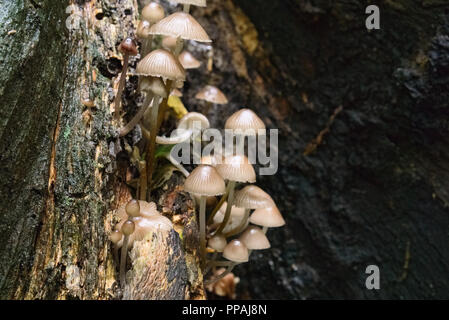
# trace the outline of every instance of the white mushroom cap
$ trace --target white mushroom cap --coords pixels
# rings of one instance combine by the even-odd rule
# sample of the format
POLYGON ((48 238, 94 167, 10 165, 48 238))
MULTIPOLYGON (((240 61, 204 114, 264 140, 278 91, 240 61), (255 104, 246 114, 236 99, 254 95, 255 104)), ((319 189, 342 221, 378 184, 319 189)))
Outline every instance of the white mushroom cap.
POLYGON ((243 242, 247 247, 248 249, 253 250, 261 250, 270 248, 270 243, 265 234, 261 229, 255 226, 249 226, 242 234, 239 238, 239 240, 243 242))
POLYGON ((209 85, 207 85, 197 93, 195 97, 196 99, 203 100, 216 104, 227 104, 228 102, 227 98, 226 97, 222 91, 220 91, 217 87, 209 85))
MULTIPOLYGON (((231 209, 230 217, 224 229, 223 228, 223 233, 226 234, 234 231, 239 227, 241 223, 244 218, 245 209, 241 208, 239 208, 233 205, 231 209)), ((216 224, 220 224, 224 219, 225 213, 227 206, 227 202, 224 202, 217 213, 216 214, 213 219, 213 223, 216 224)), ((248 225, 249 221, 248 220, 245 222, 245 226, 248 225)))
POLYGON ((186 114, 179 120, 177 128, 180 129, 192 129, 196 124, 200 127, 197 129, 206 129, 210 127, 210 125, 209 121, 206 116, 200 113, 196 112, 189 112, 186 114), (197 122, 199 123, 194 123, 197 122))
POLYGON ((253 166, 249 162, 248 158, 243 155, 231 155, 233 156, 228 156, 224 159, 223 163, 216 166, 217 170, 222 177, 227 180, 245 183, 248 182, 253 184, 256 180, 256 175, 253 166))
POLYGON ((157 23, 151 26, 150 30, 150 34, 158 34, 166 36, 179 37, 186 40, 194 40, 200 42, 211 42, 210 38, 202 27, 190 14, 183 12, 176 12, 166 17, 157 23))
POLYGON ((280 227, 285 225, 285 221, 282 216, 277 207, 275 205, 274 207, 260 208, 255 210, 250 217, 249 221, 254 224, 258 225, 272 228, 273 227, 280 227))
POLYGON ((142 19, 151 23, 156 23, 164 18, 165 16, 164 8, 159 4, 155 2, 151 2, 143 8, 142 11, 141 16, 142 14, 142 19))
POLYGON ((202 156, 200 160, 201 164, 210 165, 214 167, 218 164, 223 162, 223 157, 220 155, 215 154, 213 155, 208 155, 202 156))
POLYGON ((252 110, 244 108, 238 111, 232 115, 228 118, 225 124, 225 129, 229 129, 237 131, 237 130, 252 132, 247 135, 256 135, 258 132, 258 130, 267 130, 264 123, 252 110))
POLYGON ((240 190, 235 193, 234 202, 235 205, 242 208, 254 209, 275 206, 275 204, 271 196, 264 191, 260 188, 254 185, 249 185, 240 190))
POLYGON ((181 4, 187 4, 196 6, 205 7, 206 7, 206 0, 172 0, 175 2, 181 4))
POLYGON ((225 184, 223 179, 218 173, 215 168, 210 166, 204 165, 200 165, 193 170, 186 180, 184 186, 185 191, 198 195, 213 196, 220 195, 225 193, 225 184))
MULTIPOLYGON (((141 200, 139 200, 140 210, 140 216, 147 217, 156 215, 160 215, 160 213, 158 212, 156 204, 153 202, 149 202, 151 203, 141 200)), ((119 219, 119 223, 116 225, 115 229, 120 230, 122 223, 128 219, 128 215, 126 212, 126 204, 124 204, 117 210, 116 214, 119 219)))
POLYGON ((160 97, 166 98, 167 97, 167 93, 166 88, 164 84, 161 79, 162 78, 156 77, 143 77, 140 84, 140 88, 143 92, 147 92, 150 91, 154 94, 160 97))
POLYGON ((178 58, 181 64, 184 68, 185 69, 195 69, 200 67, 201 66, 201 62, 194 57, 191 53, 185 50, 179 55, 179 57, 178 58))
POLYGON ((240 263, 247 262, 249 258, 249 255, 248 250, 244 243, 239 240, 235 239, 233 240, 227 244, 223 252, 223 257, 234 262, 240 263))
POLYGON ((177 59, 173 55, 173 54, 165 50, 161 49, 156 49, 151 52, 140 61, 137 66, 136 71, 138 75, 158 77, 166 78, 172 80, 185 80, 185 71, 177 59))
POLYGON ((227 244, 226 238, 222 235, 215 235, 209 239, 208 242, 208 247, 218 252, 223 252, 223 251, 227 244))

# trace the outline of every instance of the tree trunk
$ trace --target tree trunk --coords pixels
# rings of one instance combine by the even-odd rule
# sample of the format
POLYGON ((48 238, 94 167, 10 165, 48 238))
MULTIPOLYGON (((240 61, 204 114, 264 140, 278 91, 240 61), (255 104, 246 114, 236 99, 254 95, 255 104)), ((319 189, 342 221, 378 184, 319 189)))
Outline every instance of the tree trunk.
MULTIPOLYGON (((274 176, 260 176, 257 183, 273 196, 287 221, 287 227, 267 231, 273 249, 253 253, 251 261, 234 269, 240 277, 239 298, 448 298, 449 249, 448 245, 449 162, 448 113, 449 89, 449 22, 445 0, 380 1, 381 30, 365 30, 365 5, 359 1, 251 0, 209 0, 207 8, 192 8, 192 12, 214 40, 214 72, 206 72, 206 62, 200 69, 189 71, 183 99, 190 112, 203 108, 193 97, 203 84, 217 85, 229 97, 230 105, 213 108, 209 115, 213 127, 222 128, 227 117, 243 106, 251 107, 263 118, 269 128, 279 128, 279 172, 274 176), (381 290, 367 290, 365 268, 371 264, 380 266, 381 290)), ((122 124, 114 123, 110 110, 122 58, 115 48, 136 23, 137 3, 131 0, 76 1, 75 18, 80 17, 80 27, 68 31, 66 25, 68 1, 16 0, 2 3, 0 51, 2 70, 0 74, 0 166, 0 298, 24 299, 204 298, 196 250, 198 233, 191 201, 181 190, 182 178, 176 173, 154 193, 161 211, 175 222, 175 231, 148 237, 148 246, 133 248, 133 263, 145 256, 156 265, 135 263, 129 275, 130 285, 122 294, 117 289, 117 276, 107 235, 116 220, 113 210, 128 200, 134 190, 125 184, 129 160, 115 130, 122 124), (153 244, 160 244, 157 251, 149 251, 153 244), (168 260, 173 269, 163 267, 168 260)), ((125 93, 127 120, 136 111, 135 77, 131 77, 125 93)), ((205 62, 208 52, 203 45, 188 44, 188 49, 205 62)))

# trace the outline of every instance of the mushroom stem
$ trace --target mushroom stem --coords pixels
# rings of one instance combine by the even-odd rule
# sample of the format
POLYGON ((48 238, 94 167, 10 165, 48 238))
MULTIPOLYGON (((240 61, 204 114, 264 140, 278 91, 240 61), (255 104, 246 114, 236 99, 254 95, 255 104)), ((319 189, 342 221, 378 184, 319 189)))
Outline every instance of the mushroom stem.
POLYGON ((213 283, 223 278, 227 275, 232 272, 233 268, 237 265, 239 264, 237 263, 231 263, 231 265, 228 265, 227 269, 219 275, 217 277, 204 281, 204 285, 208 285, 213 283))
POLYGON ((207 197, 205 195, 201 195, 200 202, 199 222, 200 226, 200 241, 201 261, 202 261, 201 265, 204 266, 206 258, 206 201, 207 197))
POLYGON ((145 98, 145 100, 141 108, 140 109, 132 119, 123 127, 119 130, 119 136, 122 137, 128 134, 138 123, 144 115, 150 104, 153 98, 151 94, 147 94, 145 98))
POLYGON ((225 194, 224 193, 220 200, 216 206, 213 210, 208 218, 207 223, 208 225, 212 223, 214 217, 226 200, 229 194, 229 189, 230 185, 228 184, 225 194))
POLYGON ((144 58, 150 51, 151 53, 152 47, 153 35, 149 35, 143 42, 142 50, 142 54, 141 57, 144 58))
POLYGON ((190 9, 190 4, 184 4, 183 7, 183 12, 188 13, 189 13, 190 9))
POLYGON ((264 234, 266 234, 268 230, 268 227, 264 226, 262 230, 264 234))
POLYGON ((140 194, 140 200, 146 201, 147 189, 147 169, 146 162, 145 160, 141 160, 140 162, 139 160, 139 166, 140 176, 139 180, 140 194))
POLYGON ((129 239, 129 235, 124 235, 124 238, 121 251, 120 270, 120 284, 123 289, 126 284, 126 274, 125 272, 126 266, 127 252, 129 239))
POLYGON ((119 86, 118 89, 114 104, 115 108, 115 117, 117 121, 120 118, 121 104, 121 99, 122 93, 124 89, 126 81, 126 75, 129 63, 129 53, 125 53, 124 56, 124 62, 122 70, 120 76, 119 86))
POLYGON ((246 225, 246 221, 248 220, 250 212, 250 209, 245 208, 244 216, 240 224, 237 228, 230 232, 224 235, 227 238, 236 235, 240 233, 244 230, 246 225))
POLYGON ((174 167, 175 166, 186 178, 188 177, 190 173, 178 162, 172 157, 171 153, 170 152, 167 156, 166 154, 166 159, 170 161, 174 167))
POLYGON ((113 252, 114 258, 114 260, 116 268, 119 266, 119 248, 117 244, 114 244, 113 252))
POLYGON ((220 234, 226 226, 226 225, 230 218, 230 215, 233 202, 235 186, 237 182, 230 180, 228 184, 229 190, 228 200, 226 210, 223 221, 222 222, 219 227, 215 233, 216 234, 220 234))

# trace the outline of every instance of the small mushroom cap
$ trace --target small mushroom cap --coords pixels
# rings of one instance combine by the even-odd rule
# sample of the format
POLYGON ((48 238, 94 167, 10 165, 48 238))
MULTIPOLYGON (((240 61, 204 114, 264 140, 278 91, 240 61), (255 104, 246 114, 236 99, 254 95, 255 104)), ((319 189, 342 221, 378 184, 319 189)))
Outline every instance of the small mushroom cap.
POLYGON ((208 247, 218 252, 223 252, 223 251, 227 244, 226 238, 222 235, 215 235, 209 239, 208 242, 208 247))
POLYGON ((233 240, 227 244, 223 252, 223 257, 234 262, 243 263, 243 262, 247 262, 249 257, 248 250, 244 243, 239 240, 235 239, 233 240))
POLYGON ((132 199, 126 204, 125 209, 126 213, 131 217, 135 217, 140 216, 140 205, 138 200, 132 199))
MULTIPOLYGON (((144 216, 133 218, 132 221, 135 225, 135 229, 133 233, 129 237, 128 244, 130 248, 134 242, 143 240, 148 233, 152 232, 156 232, 160 230, 165 231, 170 231, 173 227, 172 222, 167 218, 159 214, 148 216, 149 217, 144 216)), ((123 243, 123 239, 116 245, 120 248, 123 243)))
POLYGON ((254 183, 256 180, 256 175, 253 166, 249 162, 248 158, 243 155, 233 155, 225 158, 222 164, 218 164, 216 167, 220 175, 225 179, 238 182, 247 183, 245 182, 254 183))
POLYGON ((130 235, 134 232, 135 228, 135 223, 131 220, 127 220, 122 224, 121 231, 125 236, 129 236, 130 235))
POLYGON ((149 76, 166 78, 172 80, 185 80, 185 71, 181 65, 173 55, 173 54, 165 50, 161 49, 157 49, 152 51, 139 62, 136 69, 136 74, 144 76, 149 76))
POLYGON ((114 229, 109 236, 110 241, 116 244, 122 239, 123 235, 121 232, 121 231, 114 229))
MULTIPOLYGON (((231 209, 230 217, 224 229, 223 228, 223 233, 226 234, 235 231, 240 225, 244 217, 245 210, 243 208, 239 208, 233 205, 231 209)), ((224 202, 224 203, 220 208, 216 215, 215 215, 213 219, 213 223, 216 225, 220 224, 224 219, 225 213, 227 206, 227 202, 224 202)), ((245 228, 248 224, 249 222, 248 219, 245 223, 245 228)))
POLYGON ((206 0, 175 0, 173 1, 179 4, 187 4, 196 6, 205 7, 206 7, 206 0))
POLYGON ((243 242, 249 250, 260 250, 267 249, 271 247, 270 243, 265 234, 261 229, 255 226, 249 226, 242 234, 239 238, 239 240, 243 242))
POLYGON ((196 112, 189 112, 183 116, 179 121, 177 128, 180 129, 190 129, 194 128, 195 125, 198 126, 198 129, 206 129, 210 127, 210 124, 208 119, 203 114, 196 112))
POLYGON ((267 227, 280 227, 285 225, 285 221, 282 216, 277 207, 273 206, 274 207, 260 208, 255 210, 250 217, 249 221, 254 224, 267 227))
POLYGON ((223 92, 218 89, 217 87, 209 85, 207 85, 196 94, 195 98, 200 100, 204 100, 215 104, 226 104, 229 102, 223 92))
POLYGON ((197 195, 213 196, 220 195, 225 193, 225 183, 222 177, 218 173, 214 167, 205 165, 200 165, 194 169, 185 181, 184 188, 186 191, 197 195))
POLYGON ((200 42, 211 42, 210 38, 202 27, 190 14, 183 12, 176 12, 166 17, 157 23, 151 26, 150 30, 150 34, 158 34, 168 36, 179 37, 186 40, 194 40, 200 42))
POLYGON ((155 2, 151 2, 143 8, 142 11, 141 16, 142 14, 142 20, 145 20, 151 23, 151 24, 156 23, 164 18, 165 16, 164 8, 159 4, 155 2))
POLYGON ((162 42, 162 47, 170 51, 174 51, 176 47, 177 41, 177 37, 168 36, 164 36, 162 42))
POLYGON ((143 77, 143 78, 140 84, 140 89, 144 92, 146 92, 151 91, 154 95, 165 98, 167 97, 167 93, 166 88, 161 78, 157 77, 143 77))
POLYGON ((184 68, 185 69, 193 69, 198 68, 201 66, 201 62, 194 57, 191 53, 185 50, 179 55, 179 57, 178 58, 181 64, 184 68))
POLYGON ((121 43, 118 48, 121 53, 126 54, 126 53, 130 55, 130 56, 134 56, 138 54, 137 46, 133 39, 131 38, 125 38, 121 43))
POLYGON ((271 196, 264 191, 260 188, 254 185, 249 185, 240 190, 235 193, 234 202, 235 205, 241 208, 255 209, 276 206, 271 196))
MULTIPOLYGON (((151 203, 141 200, 139 200, 140 212, 140 216, 146 217, 160 214, 157 209, 156 204, 153 202, 149 202, 151 203)), ((116 225, 115 229, 120 230, 123 223, 128 219, 128 215, 125 208, 127 204, 123 205, 117 210, 116 214, 120 222, 116 225)))
POLYGON ((183 96, 182 92, 178 89, 177 90, 176 88, 172 90, 170 94, 171 95, 178 97, 182 97, 183 96))
POLYGON ((150 35, 149 30, 151 25, 150 22, 146 21, 147 20, 143 20, 138 23, 137 31, 136 29, 136 34, 139 39, 147 39, 150 35))
POLYGON ((225 129, 238 130, 246 131, 247 130, 253 131, 253 134, 257 134, 257 130, 265 130, 266 128, 264 123, 252 110, 248 109, 241 109, 232 115, 228 118, 225 124, 225 129))

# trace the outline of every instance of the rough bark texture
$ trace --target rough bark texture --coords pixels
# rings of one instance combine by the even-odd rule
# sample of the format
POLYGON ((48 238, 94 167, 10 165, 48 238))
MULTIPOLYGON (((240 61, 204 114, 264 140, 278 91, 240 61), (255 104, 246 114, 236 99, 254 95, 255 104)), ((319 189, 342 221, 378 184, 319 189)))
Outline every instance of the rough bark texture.
MULTIPOLYGON (((368 32, 365 27, 365 3, 360 1, 296 0, 273 1, 257 0, 210 0, 207 8, 193 8, 192 12, 214 40, 214 72, 208 73, 205 67, 189 72, 183 100, 190 111, 201 110, 204 106, 193 98, 197 90, 206 83, 220 86, 232 103, 223 107, 214 107, 209 116, 213 126, 221 128, 225 119, 241 106, 248 106, 260 114, 270 128, 280 128, 280 161, 278 175, 259 178, 257 183, 272 194, 288 222, 286 227, 268 231, 273 249, 253 253, 252 261, 236 268, 235 273, 240 276, 239 298, 449 298, 449 249, 448 244, 449 164, 448 113, 449 89, 449 23, 447 2, 442 0, 378 1, 381 11, 381 30, 368 32), (377 263, 381 272, 381 291, 365 289, 365 267, 377 263)), ((135 3, 130 0, 77 1, 82 17, 80 30, 69 32, 65 27, 67 1, 45 0, 0 1, 0 57, 2 69, 0 76, 0 298, 116 298, 115 273, 107 235, 114 220, 113 209, 130 198, 130 189, 124 183, 127 157, 116 156, 115 133, 110 110, 113 93, 111 85, 121 67, 116 47, 135 19, 135 3), (94 100, 95 108, 88 108, 80 102, 85 99, 94 100)), ((157 241, 182 248, 186 269, 177 255, 173 256, 181 281, 176 285, 168 272, 166 290, 157 296, 150 289, 145 297, 180 298, 183 286, 186 298, 203 298, 201 273, 197 270, 197 228, 191 203, 179 187, 179 175, 174 173, 167 184, 155 193, 161 210, 176 222, 175 233, 157 241)), ((204 46, 189 44, 188 48, 199 58, 207 60, 204 46)), ((130 114, 135 111, 132 80, 126 94, 130 114)))
MULTIPOLYGON (((365 25, 367 2, 356 1, 300 0, 295 1, 236 0, 222 2, 222 6, 210 6, 205 10, 203 23, 216 41, 216 71, 209 81, 220 86, 230 97, 231 105, 216 113, 214 125, 221 127, 227 116, 243 105, 253 108, 262 116, 270 128, 280 128, 280 162, 278 175, 271 177, 260 177, 258 183, 274 196, 287 221, 287 227, 268 231, 273 249, 254 254, 254 261, 236 268, 235 273, 241 278, 240 297, 277 299, 304 298, 448 298, 449 246, 448 248, 449 158, 448 122, 449 116, 449 32, 448 5, 446 1, 379 1, 381 16, 381 30, 367 31, 365 25), (365 268, 372 263, 378 265, 381 273, 381 290, 365 289, 365 268)), ((193 74, 189 80, 197 81, 199 74, 193 74)), ((189 92, 188 105, 195 104, 189 92)))

